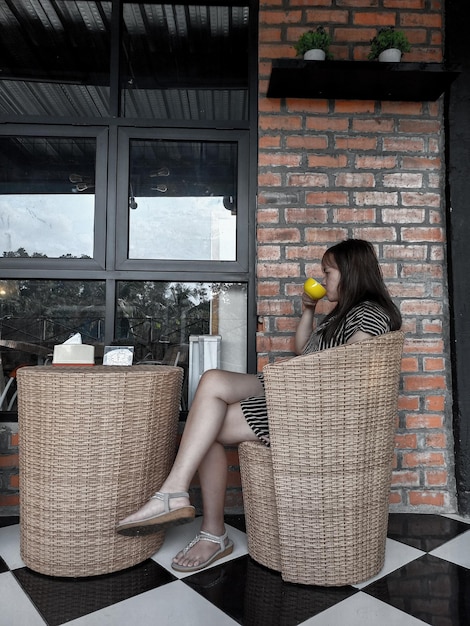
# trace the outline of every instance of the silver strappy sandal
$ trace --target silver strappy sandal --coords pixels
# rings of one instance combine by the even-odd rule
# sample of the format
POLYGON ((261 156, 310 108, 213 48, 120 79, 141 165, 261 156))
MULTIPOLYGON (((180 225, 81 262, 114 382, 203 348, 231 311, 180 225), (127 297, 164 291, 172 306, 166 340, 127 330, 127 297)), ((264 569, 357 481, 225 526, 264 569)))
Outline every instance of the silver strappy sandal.
POLYGON ((136 535, 143 535, 157 532, 169 526, 183 524, 192 521, 195 516, 195 508, 190 505, 170 510, 169 503, 170 499, 182 497, 189 497, 188 492, 183 492, 167 493, 157 492, 150 498, 163 501, 164 505, 164 511, 160 514, 129 522, 122 522, 117 525, 116 530, 118 533, 131 536, 136 535))
POLYGON ((193 566, 183 566, 173 562, 171 566, 174 570, 181 572, 193 572, 198 571, 207 567, 215 561, 224 557, 232 553, 234 545, 232 540, 229 539, 227 532, 220 536, 213 535, 202 530, 182 551, 185 556, 189 550, 200 541, 209 541, 213 543, 219 544, 219 548, 210 558, 203 562, 193 566))

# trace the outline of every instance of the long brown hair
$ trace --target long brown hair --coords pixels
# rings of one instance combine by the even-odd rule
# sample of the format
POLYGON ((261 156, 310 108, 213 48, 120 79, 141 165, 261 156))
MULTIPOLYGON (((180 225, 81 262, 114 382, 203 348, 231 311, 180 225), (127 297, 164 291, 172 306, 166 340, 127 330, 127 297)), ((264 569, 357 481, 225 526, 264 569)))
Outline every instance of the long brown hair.
POLYGON ((330 339, 343 321, 348 312, 356 305, 367 300, 379 304, 389 315, 391 322, 391 330, 398 330, 401 326, 402 320, 400 312, 392 300, 384 283, 382 274, 374 248, 370 242, 359 239, 347 239, 333 246, 326 251, 322 260, 337 267, 340 273, 340 279, 338 287, 338 304, 324 321, 332 320, 326 325, 323 336, 326 340, 330 339))

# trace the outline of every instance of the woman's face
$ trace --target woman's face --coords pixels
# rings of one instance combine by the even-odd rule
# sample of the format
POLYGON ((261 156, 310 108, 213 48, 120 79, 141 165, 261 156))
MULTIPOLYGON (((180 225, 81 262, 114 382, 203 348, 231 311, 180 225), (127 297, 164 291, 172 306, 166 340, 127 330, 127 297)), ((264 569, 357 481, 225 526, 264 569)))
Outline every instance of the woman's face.
POLYGON ((333 255, 329 254, 324 257, 322 261, 322 270, 325 276, 324 285, 327 291, 326 296, 330 302, 338 302, 339 298, 339 284, 341 276, 340 272, 336 265, 333 255))

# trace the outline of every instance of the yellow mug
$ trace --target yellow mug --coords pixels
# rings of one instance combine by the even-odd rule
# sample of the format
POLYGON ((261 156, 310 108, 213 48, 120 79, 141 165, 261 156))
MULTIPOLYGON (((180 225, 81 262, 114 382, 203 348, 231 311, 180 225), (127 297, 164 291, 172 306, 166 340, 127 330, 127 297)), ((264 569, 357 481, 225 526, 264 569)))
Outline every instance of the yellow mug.
POLYGON ((318 300, 322 298, 326 295, 326 289, 322 285, 312 278, 308 278, 304 284, 304 290, 306 294, 310 296, 313 300, 318 300))

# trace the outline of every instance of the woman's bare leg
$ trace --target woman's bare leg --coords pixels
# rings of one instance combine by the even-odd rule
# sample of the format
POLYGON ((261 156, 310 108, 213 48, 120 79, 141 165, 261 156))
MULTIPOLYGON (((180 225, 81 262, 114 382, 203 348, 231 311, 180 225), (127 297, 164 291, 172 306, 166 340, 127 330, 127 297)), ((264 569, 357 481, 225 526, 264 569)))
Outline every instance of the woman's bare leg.
MULTIPOLYGON (((227 476, 227 460, 224 445, 234 444, 247 440, 256 440, 256 437, 246 422, 239 404, 229 405, 223 427, 219 433, 218 440, 214 442, 200 464, 198 470, 203 500, 203 518, 201 526, 201 530, 217 536, 223 535, 225 531, 224 518, 224 510, 227 476)), ((201 541, 196 544, 184 555, 181 551, 174 557, 173 562, 185 567, 198 565, 206 561, 219 549, 219 545, 205 541, 201 541)))
MULTIPOLYGON (((202 471, 205 476, 220 473, 221 453, 212 453, 211 447, 216 442, 226 445, 237 444, 246 440, 256 440, 256 437, 244 418, 239 402, 246 397, 264 395, 264 390, 257 376, 217 370, 209 370, 203 374, 191 407, 175 461, 168 477, 160 487, 159 491, 165 493, 186 492, 194 475, 208 454, 207 462, 203 464, 202 471)), ((164 509, 164 502, 153 498, 135 513, 120 523, 134 522, 162 513, 164 509)), ((188 505, 188 498, 174 498, 170 500, 170 509, 176 509, 188 505)), ((215 504, 217 497, 212 501, 210 490, 203 487, 206 493, 204 507, 220 508, 220 504, 215 504)), ((206 521, 212 526, 214 522, 211 515, 206 521)))
MULTIPOLYGON (((198 471, 203 502, 204 516, 200 529, 216 536, 222 536, 225 532, 224 517, 224 510, 227 476, 227 461, 225 449, 221 443, 214 442, 200 465, 198 471)), ((174 557, 173 562, 183 566, 196 566, 210 558, 218 550, 219 545, 205 541, 199 541, 185 555, 181 551, 174 557)))

